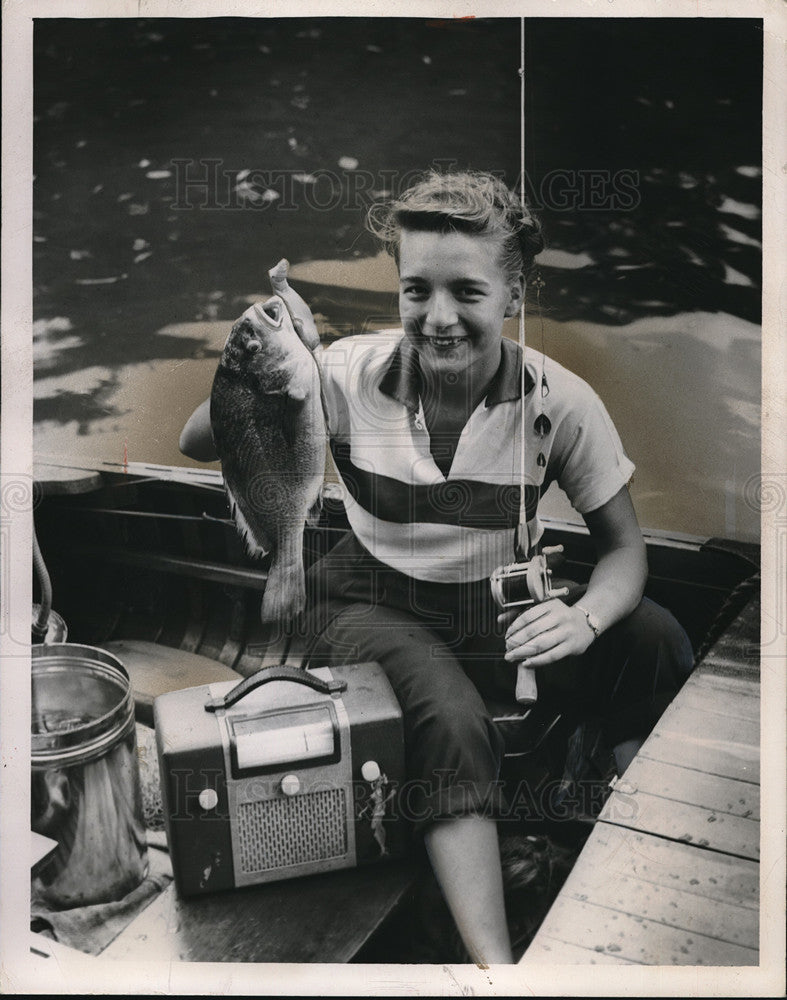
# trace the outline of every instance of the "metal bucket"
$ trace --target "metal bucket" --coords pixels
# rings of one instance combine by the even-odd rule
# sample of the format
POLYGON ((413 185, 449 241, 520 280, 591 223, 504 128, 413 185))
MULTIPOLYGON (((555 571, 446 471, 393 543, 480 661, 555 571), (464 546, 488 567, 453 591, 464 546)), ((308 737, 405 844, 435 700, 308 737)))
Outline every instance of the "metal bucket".
POLYGON ((147 874, 148 864, 137 753, 133 698, 128 674, 120 661, 107 651, 75 643, 32 646, 32 780, 31 823, 34 831, 58 841, 58 848, 33 880, 33 897, 56 910, 119 900, 140 883, 147 874))

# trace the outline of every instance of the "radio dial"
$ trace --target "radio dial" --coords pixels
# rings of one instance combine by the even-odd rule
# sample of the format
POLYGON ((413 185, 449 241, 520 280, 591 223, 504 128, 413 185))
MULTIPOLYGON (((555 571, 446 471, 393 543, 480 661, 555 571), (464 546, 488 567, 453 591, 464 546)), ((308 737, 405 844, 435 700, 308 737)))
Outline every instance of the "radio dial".
POLYGON ((373 760, 368 760, 362 765, 361 772, 363 779, 369 782, 372 782, 378 779, 381 774, 380 768, 377 762, 373 760))
POLYGON ((215 789, 211 788, 205 788, 199 793, 198 800, 200 807, 205 811, 209 811, 215 808, 218 803, 218 795, 215 789))
POLYGON ((288 796, 296 795, 300 790, 300 782, 298 777, 293 774, 288 774, 282 778, 280 787, 283 793, 288 796))

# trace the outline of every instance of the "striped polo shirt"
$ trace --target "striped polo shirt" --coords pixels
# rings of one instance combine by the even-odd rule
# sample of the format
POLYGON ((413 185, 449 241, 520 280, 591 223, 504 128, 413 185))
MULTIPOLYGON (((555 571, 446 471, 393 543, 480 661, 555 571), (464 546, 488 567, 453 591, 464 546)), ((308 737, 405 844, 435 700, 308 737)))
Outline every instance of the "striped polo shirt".
MULTIPOLYGON (((467 582, 488 577, 500 565, 513 561, 515 536, 520 507, 522 399, 520 346, 504 338, 500 365, 484 398, 472 414, 460 435, 449 474, 445 477, 433 458, 419 388, 418 354, 398 329, 336 340, 323 354, 324 387, 333 459, 343 487, 347 518, 360 543, 380 561, 414 578, 447 583, 467 582)), ((541 378, 542 354, 526 351, 526 503, 531 547, 543 533, 537 514, 538 499, 555 480, 581 515, 596 509, 612 498, 629 480, 635 468, 625 454, 614 426, 598 396, 583 380, 547 357, 543 362, 549 393, 532 390, 541 378), (534 421, 543 412, 551 427, 543 437, 536 434, 534 421)))

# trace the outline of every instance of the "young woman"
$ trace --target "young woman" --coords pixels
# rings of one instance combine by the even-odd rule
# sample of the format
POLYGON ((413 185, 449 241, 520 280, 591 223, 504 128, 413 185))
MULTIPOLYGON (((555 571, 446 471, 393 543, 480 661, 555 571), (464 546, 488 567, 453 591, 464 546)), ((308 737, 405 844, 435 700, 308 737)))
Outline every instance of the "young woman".
MULTIPOLYGON (((541 375, 541 359, 525 358, 525 400, 521 394, 521 351, 501 334, 503 321, 523 308, 526 276, 543 245, 538 224, 503 183, 487 173, 429 173, 372 222, 399 266, 401 330, 344 338, 322 353, 314 329, 301 333, 322 366, 333 458, 345 489, 345 505, 352 532, 309 572, 309 665, 376 660, 383 666, 402 706, 409 782, 405 801, 471 959, 486 964, 511 962, 495 817, 504 806, 498 778, 502 747, 481 695, 512 697, 519 663, 538 669, 539 696, 580 706, 601 718, 621 773, 692 668, 689 640, 669 613, 642 598, 647 572, 645 547, 626 485, 634 469, 600 400, 583 380, 546 358, 547 396, 534 388, 541 375), (587 523, 598 557, 582 601, 572 606, 554 598, 522 612, 496 613, 488 579, 495 567, 514 561, 514 530, 519 520, 522 405, 525 409, 528 534, 531 548, 539 542, 538 497, 556 480, 587 523)), ((181 438, 181 450, 197 459, 213 458, 205 405, 190 418, 181 438)), ((293 301, 284 269, 273 269, 273 288, 286 301, 293 301)))

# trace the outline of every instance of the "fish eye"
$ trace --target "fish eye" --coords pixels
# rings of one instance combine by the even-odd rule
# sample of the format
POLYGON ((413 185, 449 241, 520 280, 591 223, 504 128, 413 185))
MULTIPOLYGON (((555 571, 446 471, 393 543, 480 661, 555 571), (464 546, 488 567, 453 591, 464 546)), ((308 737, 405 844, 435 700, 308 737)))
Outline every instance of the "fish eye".
POLYGON ((261 345, 259 341, 255 339, 251 339, 246 343, 246 348, 247 352, 251 354, 255 354, 261 349, 261 345))

